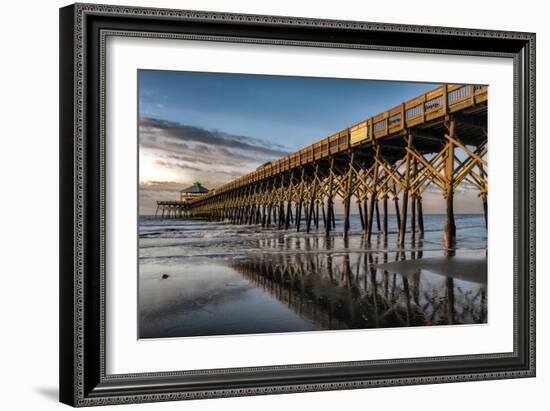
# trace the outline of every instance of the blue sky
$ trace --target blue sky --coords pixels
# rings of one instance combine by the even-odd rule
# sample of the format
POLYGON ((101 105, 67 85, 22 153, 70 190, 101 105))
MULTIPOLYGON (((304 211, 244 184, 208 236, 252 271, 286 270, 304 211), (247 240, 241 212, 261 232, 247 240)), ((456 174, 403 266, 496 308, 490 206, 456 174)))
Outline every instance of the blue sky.
MULTIPOLYGON (((438 86, 432 83, 401 82, 229 74, 139 70, 138 75, 139 99, 139 134, 140 214, 153 214, 157 200, 174 200, 178 198, 178 191, 198 180, 209 189, 219 186, 253 170, 262 163, 280 158, 372 116, 382 112, 438 86)), ((472 212, 477 210, 479 201, 473 197, 457 205, 457 212, 472 212), (461 204, 467 204, 462 211, 461 204)), ((438 195, 425 202, 425 212, 440 212, 442 195, 438 195)))
POLYGON ((231 134, 261 139, 271 144, 279 144, 293 151, 297 150, 318 140, 435 87, 438 84, 295 77, 163 71, 139 71, 140 107, 140 116, 173 121, 208 129, 215 129, 231 134))

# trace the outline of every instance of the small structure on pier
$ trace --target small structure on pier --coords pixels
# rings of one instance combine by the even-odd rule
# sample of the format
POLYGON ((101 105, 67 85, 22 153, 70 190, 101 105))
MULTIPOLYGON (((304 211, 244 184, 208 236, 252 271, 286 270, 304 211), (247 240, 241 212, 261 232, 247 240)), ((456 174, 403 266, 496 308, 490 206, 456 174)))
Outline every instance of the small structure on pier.
POLYGON ((196 199, 201 196, 208 193, 210 191, 199 182, 194 182, 192 185, 180 191, 180 201, 185 202, 196 199))
POLYGON ((162 217, 175 218, 179 218, 187 216, 190 204, 208 193, 214 194, 214 190, 210 191, 199 182, 195 182, 190 186, 180 191, 180 200, 168 201, 157 201, 157 208, 155 214, 155 216, 161 215, 162 217))

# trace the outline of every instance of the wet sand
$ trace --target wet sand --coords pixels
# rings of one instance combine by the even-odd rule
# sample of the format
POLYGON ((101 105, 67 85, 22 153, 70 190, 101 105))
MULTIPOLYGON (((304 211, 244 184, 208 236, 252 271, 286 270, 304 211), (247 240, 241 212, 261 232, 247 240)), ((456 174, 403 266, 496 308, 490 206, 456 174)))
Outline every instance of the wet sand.
POLYGON ((486 242, 483 231, 476 227, 479 217, 464 220, 463 229, 458 228, 459 247, 454 251, 455 257, 446 257, 441 247, 440 230, 428 230, 424 240, 406 244, 405 250, 397 247, 395 235, 390 235, 386 241, 378 234, 369 245, 356 229, 346 241, 337 232, 327 240, 321 232, 306 234, 293 231, 262 230, 256 227, 176 220, 148 221, 140 232, 139 338, 181 337, 391 327, 486 323, 487 319, 487 277, 486 242))
POLYGON ((482 256, 477 258, 469 257, 451 257, 425 258, 414 260, 407 260, 375 265, 375 268, 410 277, 422 271, 426 271, 446 277, 451 277, 474 283, 485 285, 487 284, 487 259, 482 256))

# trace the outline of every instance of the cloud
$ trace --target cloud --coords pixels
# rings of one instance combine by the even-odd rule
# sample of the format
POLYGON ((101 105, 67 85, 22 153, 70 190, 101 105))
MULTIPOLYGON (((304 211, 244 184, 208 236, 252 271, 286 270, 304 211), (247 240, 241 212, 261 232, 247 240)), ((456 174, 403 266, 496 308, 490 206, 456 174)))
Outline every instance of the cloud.
POLYGON ((197 171, 201 171, 201 169, 200 168, 191 166, 183 162, 172 162, 159 159, 155 160, 154 164, 161 167, 170 168, 175 168, 179 169, 197 171))
POLYGON ((178 147, 186 147, 188 143, 200 143, 215 147, 240 150, 254 154, 258 156, 281 157, 289 153, 281 145, 274 143, 269 143, 257 138, 230 134, 219 130, 212 130, 171 121, 148 117, 140 117, 139 121, 140 135, 140 145, 145 147, 158 148, 160 144, 178 147))
POLYGON ((258 138, 231 134, 223 131, 203 128, 172 121, 163 120, 153 117, 141 116, 139 120, 140 161, 146 161, 159 171, 164 170, 169 181, 147 181, 152 178, 145 174, 140 176, 140 213, 148 214, 155 211, 157 200, 174 200, 179 198, 179 191, 195 181, 199 181, 208 188, 213 188, 233 180, 253 170, 262 163, 275 160, 289 154, 288 149, 280 144, 268 142, 258 138))
MULTIPOLYGON (((156 156, 165 159, 200 164, 207 164, 210 170, 213 159, 217 165, 242 166, 248 163, 254 164, 263 161, 261 157, 246 154, 246 153, 232 151, 222 147, 215 147, 199 144, 181 149, 178 147, 174 147, 169 144, 155 144, 156 156)), ((151 145, 147 148, 153 148, 151 145)))

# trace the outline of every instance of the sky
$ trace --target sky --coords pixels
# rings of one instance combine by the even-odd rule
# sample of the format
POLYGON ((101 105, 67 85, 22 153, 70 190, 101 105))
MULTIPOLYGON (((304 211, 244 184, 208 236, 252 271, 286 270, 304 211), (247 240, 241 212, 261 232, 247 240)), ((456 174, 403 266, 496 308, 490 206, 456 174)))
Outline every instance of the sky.
MULTIPOLYGON (((140 215, 154 214, 157 200, 175 200, 179 198, 179 191, 197 181, 210 189, 228 182, 255 169, 262 164, 282 157, 438 86, 438 84, 425 83, 315 78, 258 75, 138 70, 139 104, 139 155, 140 215)), ((481 210, 478 198, 467 193, 457 197, 456 212, 477 212, 481 210)), ((441 206, 438 195, 427 194, 426 212, 437 212, 441 206)))

